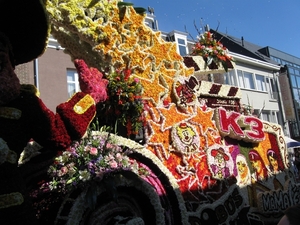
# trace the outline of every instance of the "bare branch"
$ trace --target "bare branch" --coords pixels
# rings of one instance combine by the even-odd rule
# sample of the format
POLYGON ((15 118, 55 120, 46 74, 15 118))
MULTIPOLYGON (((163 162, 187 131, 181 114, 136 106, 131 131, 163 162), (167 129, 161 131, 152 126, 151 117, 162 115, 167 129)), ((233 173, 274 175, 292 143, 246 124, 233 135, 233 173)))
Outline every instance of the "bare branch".
POLYGON ((185 28, 185 32, 188 33, 188 34, 191 38, 194 42, 195 41, 194 37, 187 31, 186 25, 183 27, 185 28))
POLYGON ((198 34, 201 35, 201 33, 196 24, 195 19, 194 22, 194 26, 198 34))
POLYGON ((217 26, 216 31, 218 31, 220 25, 220 21, 218 21, 218 25, 217 26))

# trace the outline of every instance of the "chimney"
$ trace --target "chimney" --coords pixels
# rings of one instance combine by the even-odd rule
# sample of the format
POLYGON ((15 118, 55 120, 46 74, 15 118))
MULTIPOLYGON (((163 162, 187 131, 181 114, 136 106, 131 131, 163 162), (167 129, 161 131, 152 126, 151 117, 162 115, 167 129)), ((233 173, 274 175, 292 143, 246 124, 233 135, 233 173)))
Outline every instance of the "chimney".
POLYGON ((243 36, 241 37, 242 45, 244 48, 244 40, 243 36))

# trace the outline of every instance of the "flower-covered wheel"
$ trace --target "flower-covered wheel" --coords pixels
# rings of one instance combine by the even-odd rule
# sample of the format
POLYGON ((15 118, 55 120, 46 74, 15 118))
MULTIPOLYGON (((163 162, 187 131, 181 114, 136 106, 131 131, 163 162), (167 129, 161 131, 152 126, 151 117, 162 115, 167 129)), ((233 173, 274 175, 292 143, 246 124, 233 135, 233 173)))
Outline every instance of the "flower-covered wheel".
POLYGON ((164 220, 164 211, 158 196, 153 188, 148 183, 144 181, 132 172, 127 172, 123 173, 113 174, 101 182, 95 187, 91 187, 79 193, 73 193, 73 195, 68 196, 61 208, 60 213, 57 218, 56 224, 91 224, 89 225, 98 224, 165 224, 164 220), (91 206, 91 198, 94 198, 95 202, 94 206, 91 206), (64 211, 69 211, 68 215, 64 215, 64 211))
POLYGON ((55 222, 56 225, 63 224, 77 225, 86 224, 90 225, 99 224, 107 225, 114 224, 114 225, 121 224, 150 224, 187 224, 187 215, 183 199, 176 182, 173 176, 165 167, 158 158, 143 146, 129 139, 110 134, 111 138, 125 148, 129 148, 131 152, 128 156, 133 160, 137 162, 137 169, 139 172, 131 170, 122 170, 114 171, 105 174, 102 180, 90 180, 86 182, 85 188, 78 188, 66 196, 59 209, 55 222))

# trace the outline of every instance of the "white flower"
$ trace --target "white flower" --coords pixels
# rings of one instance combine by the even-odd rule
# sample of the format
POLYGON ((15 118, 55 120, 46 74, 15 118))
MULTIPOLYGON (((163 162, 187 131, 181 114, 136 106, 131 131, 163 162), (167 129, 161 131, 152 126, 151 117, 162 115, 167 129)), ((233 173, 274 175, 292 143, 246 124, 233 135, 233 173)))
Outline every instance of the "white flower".
POLYGON ((90 179, 90 174, 86 169, 82 171, 79 171, 79 179, 83 181, 86 181, 90 179))
POLYGON ((64 164, 68 163, 70 155, 71 155, 70 152, 66 151, 62 154, 62 155, 55 158, 55 160, 62 164, 64 164))
POLYGON ((76 170, 72 167, 73 168, 69 168, 68 173, 68 174, 71 178, 76 172, 76 170))

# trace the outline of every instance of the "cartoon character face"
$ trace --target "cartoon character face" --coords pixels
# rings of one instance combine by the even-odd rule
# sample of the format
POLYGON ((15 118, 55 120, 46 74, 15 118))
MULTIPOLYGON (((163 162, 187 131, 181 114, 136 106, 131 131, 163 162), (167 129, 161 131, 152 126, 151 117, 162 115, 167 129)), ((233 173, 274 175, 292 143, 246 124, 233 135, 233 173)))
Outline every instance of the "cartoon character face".
POLYGON ((190 127, 186 124, 182 124, 175 129, 177 129, 177 133, 181 141, 186 145, 190 145, 193 141, 193 140, 196 135, 195 131, 190 127))
POLYGON ((270 155, 269 154, 268 159, 271 165, 273 172, 278 172, 279 170, 278 160, 270 155))
POLYGON ((239 154, 236 158, 236 166, 238 174, 237 179, 239 185, 245 185, 250 184, 251 180, 251 176, 249 168, 247 164, 246 159, 244 155, 239 154))
POLYGON ((226 152, 224 148, 220 146, 215 146, 217 147, 213 147, 209 154, 210 154, 209 158, 210 158, 209 162, 211 171, 213 175, 214 178, 219 179, 223 179, 229 177, 232 173, 232 160, 229 152, 226 152))
POLYGON ((243 161, 241 160, 236 162, 237 166, 238 173, 239 173, 241 177, 245 177, 248 173, 248 169, 247 164, 243 161))
POLYGON ((278 162, 279 157, 275 152, 273 149, 269 149, 267 152, 267 156, 269 163, 269 167, 272 173, 277 173, 280 171, 279 164, 279 160, 278 162))
POLYGON ((267 177, 268 176, 267 171, 267 169, 263 161, 263 160, 260 155, 255 149, 249 151, 249 159, 253 169, 255 172, 257 179, 259 179, 259 180, 267 177))
POLYGON ((252 160, 250 161, 253 168, 256 172, 256 173, 260 174, 262 171, 262 164, 260 160, 252 160))
POLYGON ((230 160, 229 159, 229 157, 225 152, 223 148, 219 148, 217 149, 213 149, 211 152, 211 154, 214 158, 215 165, 216 165, 220 168, 224 168, 226 165, 226 161, 230 160))
POLYGON ((222 168, 224 168, 226 166, 226 162, 223 155, 219 153, 214 157, 214 161, 217 166, 217 167, 222 168))

